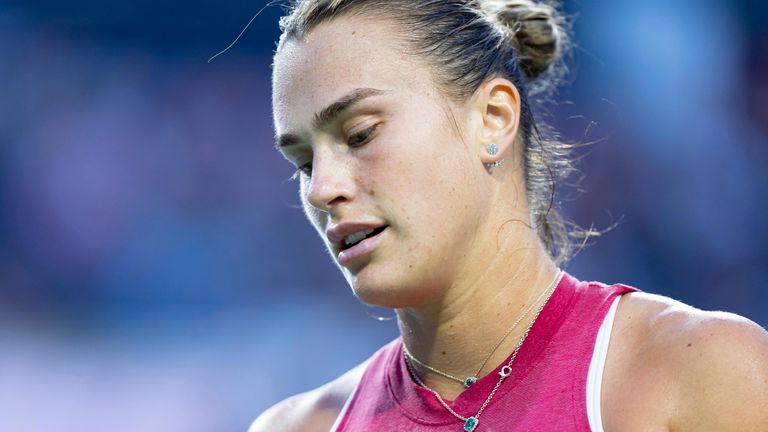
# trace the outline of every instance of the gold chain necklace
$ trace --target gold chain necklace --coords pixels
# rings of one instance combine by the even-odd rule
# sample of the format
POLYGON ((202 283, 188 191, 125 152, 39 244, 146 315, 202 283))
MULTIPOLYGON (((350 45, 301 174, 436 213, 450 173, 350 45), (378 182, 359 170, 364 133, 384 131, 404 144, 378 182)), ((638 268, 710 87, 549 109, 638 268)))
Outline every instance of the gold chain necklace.
POLYGON ((512 370, 511 367, 519 351, 527 337, 535 322, 554 292, 564 273, 561 269, 557 275, 551 286, 547 289, 548 294, 545 300, 535 314, 533 319, 524 332, 514 350, 507 364, 500 369, 498 381, 476 414, 470 417, 466 417, 458 413, 449 406, 438 392, 427 386, 418 376, 415 372, 409 358, 404 349, 404 357, 409 371, 416 382, 424 388, 434 394, 440 404, 452 415, 464 423, 463 428, 465 432, 472 432, 477 428, 481 415, 497 392, 504 380, 510 376, 512 370))
MULTIPOLYGON (((422 367, 442 376, 461 383, 466 389, 476 382, 480 373, 495 352, 511 333, 530 312, 533 308, 552 287, 551 285, 547 290, 543 291, 535 301, 531 303, 527 309, 517 319, 488 354, 478 369, 472 374, 463 379, 442 371, 427 364, 421 361, 411 354, 404 343, 403 345, 404 352, 410 361, 417 364, 422 367)), ((559 272, 557 277, 553 283, 553 286, 559 278, 559 272)))

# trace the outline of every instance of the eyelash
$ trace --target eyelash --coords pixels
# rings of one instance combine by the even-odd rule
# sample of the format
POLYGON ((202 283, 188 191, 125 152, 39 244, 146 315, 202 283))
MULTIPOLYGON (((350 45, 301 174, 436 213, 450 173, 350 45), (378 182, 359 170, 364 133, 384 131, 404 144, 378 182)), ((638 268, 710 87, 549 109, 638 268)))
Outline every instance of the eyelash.
POLYGON ((350 136, 346 144, 351 147, 358 147, 367 143, 371 138, 376 131, 379 125, 376 124, 350 136), (356 138, 362 138, 353 144, 352 140, 356 138))
MULTIPOLYGON (((379 124, 377 124, 350 136, 347 142, 347 146, 354 148, 359 147, 369 142, 378 128, 379 124), (357 141, 352 142, 356 138, 362 138, 357 141)), ((301 165, 293 174, 290 179, 293 180, 297 179, 302 173, 308 176, 311 176, 311 163, 306 163, 308 164, 301 165)))
POLYGON ((290 180, 294 180, 298 179, 301 174, 303 173, 307 174, 304 172, 304 168, 312 164, 305 164, 300 167, 294 172, 290 178, 290 180))

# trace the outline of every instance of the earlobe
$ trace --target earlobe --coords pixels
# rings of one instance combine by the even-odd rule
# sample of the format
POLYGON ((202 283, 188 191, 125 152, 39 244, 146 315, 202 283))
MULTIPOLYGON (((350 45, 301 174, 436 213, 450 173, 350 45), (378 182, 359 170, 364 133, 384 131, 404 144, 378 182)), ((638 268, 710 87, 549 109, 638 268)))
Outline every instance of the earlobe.
MULTIPOLYGON (((486 163, 485 166, 489 171, 495 168, 502 166, 504 163, 504 159, 502 158, 490 163, 486 163)), ((486 150, 489 155, 493 156, 497 155, 499 151, 498 147, 495 143, 487 144, 486 150)))

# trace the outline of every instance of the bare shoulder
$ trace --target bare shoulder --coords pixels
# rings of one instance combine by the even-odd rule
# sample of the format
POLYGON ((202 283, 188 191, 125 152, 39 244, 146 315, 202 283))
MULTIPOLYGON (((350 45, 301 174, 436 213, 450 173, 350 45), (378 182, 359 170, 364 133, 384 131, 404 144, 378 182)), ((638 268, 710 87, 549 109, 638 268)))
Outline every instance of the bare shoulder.
POLYGON ((606 376, 610 376, 610 385, 602 395, 609 400, 606 393, 612 392, 622 403, 603 402, 613 412, 623 413, 612 417, 615 424, 629 420, 620 409, 637 400, 641 411, 653 418, 657 430, 768 431, 768 351, 768 333, 757 324, 743 317, 731 313, 703 311, 666 297, 644 293, 630 293, 622 298, 617 314, 606 369, 606 376), (622 389, 633 388, 631 395, 618 396, 622 389))
POLYGON ((287 432, 294 431, 310 432, 315 431, 327 432, 332 426, 336 418, 341 411, 347 399, 354 390, 362 375, 368 362, 366 361, 333 381, 318 388, 289 398, 278 403, 270 408, 258 417, 251 425, 247 432, 261 432, 278 430, 287 432))

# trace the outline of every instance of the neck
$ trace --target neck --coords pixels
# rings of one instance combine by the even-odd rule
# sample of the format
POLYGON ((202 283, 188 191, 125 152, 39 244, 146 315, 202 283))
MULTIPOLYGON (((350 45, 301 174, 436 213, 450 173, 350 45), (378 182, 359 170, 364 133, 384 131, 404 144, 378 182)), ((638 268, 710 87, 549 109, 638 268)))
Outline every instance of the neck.
MULTIPOLYGON (((435 302, 418 308, 397 309, 399 326, 406 347, 416 359, 441 371, 461 378, 474 375, 487 358, 486 365, 475 375, 479 378, 491 371, 510 355, 546 297, 541 295, 550 287, 559 271, 541 246, 537 238, 526 238, 518 233, 508 237, 508 243, 514 238, 514 244, 503 244, 496 253, 486 255, 492 257, 483 268, 469 272, 445 291, 445 295, 435 302), (507 334, 511 327, 532 305, 531 311, 507 334)), ((416 364, 411 365, 424 383, 448 399, 452 399, 464 389, 461 383, 444 377, 416 364)))

